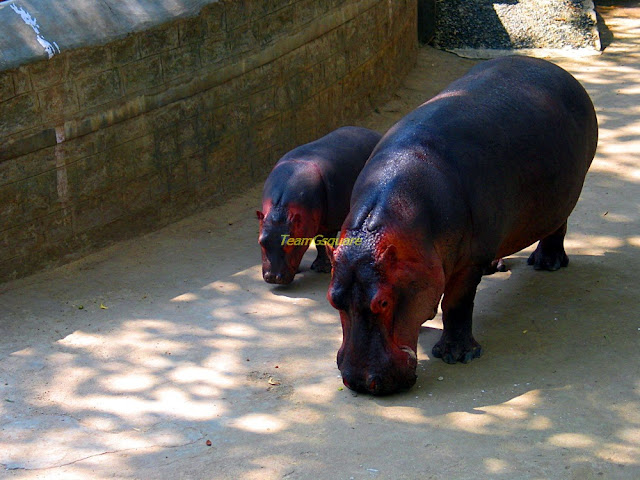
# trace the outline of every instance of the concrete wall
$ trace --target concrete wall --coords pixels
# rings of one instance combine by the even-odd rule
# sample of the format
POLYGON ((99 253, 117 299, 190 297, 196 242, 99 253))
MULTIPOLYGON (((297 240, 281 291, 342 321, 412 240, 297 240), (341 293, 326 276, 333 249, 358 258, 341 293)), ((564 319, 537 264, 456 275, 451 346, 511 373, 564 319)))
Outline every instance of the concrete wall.
POLYGON ((0 81, 0 281, 27 274, 48 265, 73 258, 111 241, 153 229, 224 199, 265 178, 274 162, 293 146, 312 140, 339 126, 353 123, 394 88, 416 60, 416 0, 265 0, 187 1, 123 0, 51 2, 47 0, 1 2, 0 81))

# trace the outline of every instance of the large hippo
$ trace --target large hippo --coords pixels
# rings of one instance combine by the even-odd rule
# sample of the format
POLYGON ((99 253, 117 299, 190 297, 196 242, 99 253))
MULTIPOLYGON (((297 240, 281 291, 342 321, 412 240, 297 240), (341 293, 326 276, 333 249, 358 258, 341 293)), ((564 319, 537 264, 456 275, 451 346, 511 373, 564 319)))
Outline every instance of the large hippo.
POLYGON ((353 390, 382 395, 411 387, 416 382, 416 352, 420 325, 435 316, 441 296, 444 330, 432 353, 448 363, 469 362, 483 352, 472 334, 472 315, 475 293, 483 273, 491 270, 498 260, 541 240, 528 261, 537 269, 554 270, 569 264, 563 245, 568 218, 579 196, 597 145, 597 120, 591 100, 581 85, 569 73, 547 61, 519 56, 511 56, 481 63, 449 87, 396 123, 379 142, 353 188, 350 212, 342 227, 340 239, 349 237, 352 241, 336 248, 332 255, 333 271, 327 299, 340 313, 344 339, 336 357, 345 385, 353 390), (354 246, 353 238, 361 238, 361 246, 354 246))
MULTIPOLYGON (((349 202, 354 182, 382 135, 367 128, 349 126, 340 128, 313 142, 297 147, 283 156, 277 163, 267 179, 263 190, 262 211, 256 211, 260 224, 259 242, 262 252, 262 268, 264 280, 269 283, 287 284, 292 282, 305 252, 316 234, 325 237, 336 236, 349 210, 349 202)), ((317 257, 310 268, 320 272, 329 272, 331 267, 325 248, 317 247, 317 257)))

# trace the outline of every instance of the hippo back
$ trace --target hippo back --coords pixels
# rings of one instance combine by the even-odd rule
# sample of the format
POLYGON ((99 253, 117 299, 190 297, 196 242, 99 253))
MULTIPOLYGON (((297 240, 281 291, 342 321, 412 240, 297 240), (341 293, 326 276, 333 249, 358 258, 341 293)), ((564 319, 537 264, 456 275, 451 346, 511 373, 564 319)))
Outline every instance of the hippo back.
MULTIPOLYGON (((349 210, 349 201, 354 183, 381 136, 376 132, 362 127, 346 126, 338 129, 317 140, 293 149, 281 158, 274 169, 272 176, 277 175, 278 181, 290 183, 291 188, 285 188, 289 195, 301 194, 301 190, 313 188, 308 181, 299 182, 296 171, 312 169, 322 178, 322 191, 317 191, 316 195, 326 199, 326 210, 325 225, 330 231, 339 229, 349 210)), ((265 191, 269 188, 273 190, 274 177, 269 179, 265 185, 265 191)))
MULTIPOLYGON (((399 121, 380 141, 361 176, 364 181, 369 176, 400 175, 396 165, 408 155, 436 165, 438 170, 449 176, 448 188, 453 184, 469 212, 474 231, 474 243, 483 245, 483 250, 492 244, 501 256, 512 254, 557 229, 565 220, 576 204, 597 145, 597 122, 592 102, 580 83, 567 72, 547 61, 528 57, 512 56, 484 62, 399 121), (547 218, 538 219, 544 211, 547 218)), ((423 196, 446 195, 450 192, 439 191, 429 179, 425 179, 423 196)), ((354 188, 353 198, 367 195, 358 189, 367 182, 359 182, 354 188)))

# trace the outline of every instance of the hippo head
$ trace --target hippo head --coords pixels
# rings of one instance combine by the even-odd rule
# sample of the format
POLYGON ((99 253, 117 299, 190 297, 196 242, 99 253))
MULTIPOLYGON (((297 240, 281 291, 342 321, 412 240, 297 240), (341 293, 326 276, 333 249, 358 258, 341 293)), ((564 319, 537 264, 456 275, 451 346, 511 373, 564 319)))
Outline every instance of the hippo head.
POLYGON ((332 277, 327 296, 333 307, 339 310, 343 332, 343 341, 337 355, 337 362, 345 385, 350 389, 379 395, 388 394, 412 387, 416 380, 417 357, 416 353, 420 327, 425 321, 434 317, 444 289, 444 274, 441 263, 435 252, 429 251, 419 239, 390 232, 343 232, 340 239, 353 235, 362 237, 360 245, 342 244, 332 252, 332 277))
POLYGON ((316 234, 319 222, 316 215, 304 208, 290 205, 285 208, 270 208, 270 205, 263 205, 264 212, 256 211, 260 224, 259 242, 262 253, 262 271, 264 280, 268 283, 285 285, 292 282, 297 271, 303 256, 309 246, 311 238, 316 234))

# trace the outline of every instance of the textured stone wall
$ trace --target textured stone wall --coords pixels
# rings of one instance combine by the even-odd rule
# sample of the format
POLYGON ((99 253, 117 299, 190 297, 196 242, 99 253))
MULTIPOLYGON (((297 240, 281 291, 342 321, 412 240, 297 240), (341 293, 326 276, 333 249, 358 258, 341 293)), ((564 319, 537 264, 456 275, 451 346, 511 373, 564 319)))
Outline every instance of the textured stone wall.
POLYGON ((0 281, 30 273, 43 266, 81 255, 110 241, 147 231, 219 202, 266 177, 275 161, 290 148, 318 137, 339 126, 353 123, 393 89, 416 60, 416 0, 228 0, 207 4, 197 15, 174 20, 100 45, 61 51, 50 58, 0 71, 0 281))

